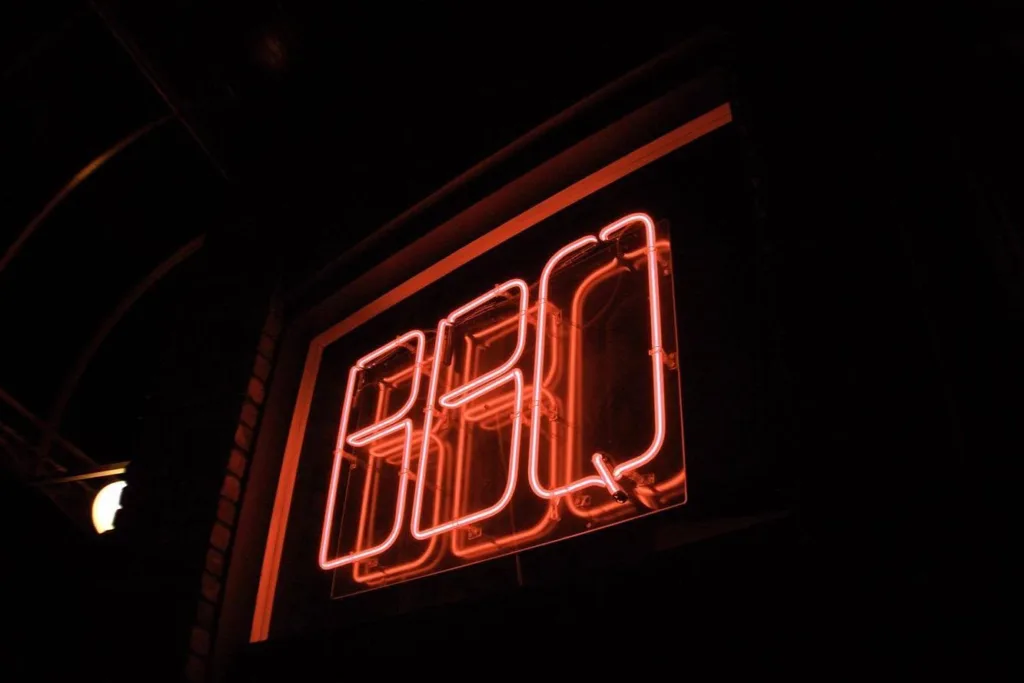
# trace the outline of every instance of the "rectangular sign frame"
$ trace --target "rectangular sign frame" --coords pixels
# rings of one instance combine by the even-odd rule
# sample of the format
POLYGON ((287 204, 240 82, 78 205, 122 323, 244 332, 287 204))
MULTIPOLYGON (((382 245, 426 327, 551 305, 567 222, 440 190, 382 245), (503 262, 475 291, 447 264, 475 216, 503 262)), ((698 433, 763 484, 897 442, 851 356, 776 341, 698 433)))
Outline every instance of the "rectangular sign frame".
MULTIPOLYGON (((265 641, 269 635, 274 599, 297 473, 313 395, 324 349, 368 321, 458 268, 571 205, 643 167, 731 122, 733 118, 730 104, 726 103, 713 108, 579 180, 453 252, 352 313, 314 337, 308 347, 286 441, 263 558, 249 642, 265 641)), ((406 249, 418 248, 416 242, 406 249)))

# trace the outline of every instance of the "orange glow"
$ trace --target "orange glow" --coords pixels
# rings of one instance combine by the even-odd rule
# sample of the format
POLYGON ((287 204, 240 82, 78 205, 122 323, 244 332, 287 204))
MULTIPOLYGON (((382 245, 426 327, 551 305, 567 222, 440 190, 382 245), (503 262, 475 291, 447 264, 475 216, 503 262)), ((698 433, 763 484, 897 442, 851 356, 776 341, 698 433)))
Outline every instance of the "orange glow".
MULTIPOLYGON (((582 353, 583 347, 582 328, 580 324, 570 325, 567 402, 567 412, 572 420, 580 420, 579 394, 582 390, 582 353)), ((594 286, 626 268, 615 259, 607 264, 595 270, 582 281, 574 294, 571 311, 572 321, 582 321, 584 306, 587 296, 594 286)), ((573 464, 583 460, 582 453, 577 453, 576 430, 571 429, 567 431, 565 442, 565 470, 566 480, 571 480, 573 476, 573 464)), ((614 502, 586 509, 577 506, 573 497, 569 495, 566 499, 568 509, 579 516, 595 517, 609 511, 617 513, 625 509, 614 502)), ((607 489, 607 480, 602 475, 602 480, 607 489)), ((610 493, 614 493, 613 489, 608 488, 610 493)))
POLYGON ((319 554, 319 563, 323 569, 328 570, 379 555, 392 546, 397 538, 403 522, 412 438, 412 421, 405 418, 417 398, 421 373, 413 372, 409 399, 399 411, 346 438, 357 378, 370 364, 383 358, 399 348, 403 348, 411 341, 415 342, 415 367, 422 367, 426 337, 420 330, 413 330, 361 358, 350 370, 349 374, 332 468, 319 554), (365 550, 358 550, 343 556, 331 558, 329 548, 345 445, 361 446, 402 430, 405 432, 402 467, 395 519, 392 531, 383 543, 365 550))
MULTIPOLYGON (((552 501, 548 509, 534 525, 525 530, 486 540, 473 544, 466 544, 458 533, 453 535, 451 549, 454 555, 467 559, 475 559, 494 552, 542 537, 557 524, 557 501, 552 501)), ((515 401, 515 393, 508 393, 494 400, 499 407, 490 415, 509 415, 508 411, 515 401)), ((465 432, 466 422, 472 421, 466 416, 460 430, 458 455, 463 458, 468 450, 464 440, 469 437, 465 432)), ((553 429, 549 439, 552 456, 550 463, 551 475, 555 472, 556 461, 554 457, 557 447, 557 437, 553 429)), ((459 509, 461 487, 456 490, 455 509, 459 509)), ((545 390, 543 397, 553 403, 557 400, 545 390)), ((460 476, 464 467, 460 460, 456 477, 460 476)))
MULTIPOLYGON (((600 242, 609 242, 624 229, 640 223, 644 229, 647 260, 649 310, 655 428, 652 442, 643 453, 617 465, 609 473, 603 454, 594 454, 592 461, 599 474, 581 478, 559 487, 548 489, 541 483, 538 475, 540 419, 532 419, 531 424, 529 460, 529 476, 531 487, 537 495, 546 498, 555 498, 593 486, 604 486, 618 501, 625 494, 617 482, 624 475, 645 465, 656 456, 665 440, 664 352, 662 342, 660 310, 661 305, 656 255, 657 243, 654 222, 647 214, 637 213, 624 217, 599 231, 600 242)), ((598 238, 587 236, 568 244, 553 255, 543 269, 539 286, 538 331, 534 370, 535 378, 532 406, 534 414, 539 416, 540 402, 540 378, 543 370, 546 310, 551 275, 559 263, 575 252, 581 251, 598 243, 598 238)), ((575 325, 569 349, 570 356, 569 381, 569 415, 575 416, 580 372, 579 364, 582 342, 582 331, 575 325)), ((614 261, 590 274, 579 287, 573 302, 573 320, 578 320, 582 310, 582 293, 617 269, 614 261)), ((571 477, 571 465, 576 455, 571 428, 567 437, 566 463, 571 477)))
MULTIPOLYGON (((569 358, 568 415, 577 420, 582 379, 582 369, 581 364, 583 343, 581 326, 573 324, 570 328, 569 358)), ((628 266, 616 259, 594 271, 581 282, 574 294, 571 311, 571 320, 581 321, 586 300, 595 286, 617 274, 629 270, 628 266)), ((619 516, 630 511, 614 500, 604 504, 586 508, 579 507, 572 496, 566 498, 567 507, 572 513, 585 518, 600 518, 607 515, 619 516)), ((678 496, 685 481, 685 467, 677 475, 653 486, 653 492, 666 494, 659 500, 667 500, 678 496)), ((578 453, 574 430, 568 430, 566 435, 565 462, 567 479, 572 479, 573 464, 581 459, 582 454, 578 453)), ((648 258, 647 246, 624 254, 624 261, 629 262, 648 258)), ((656 247, 667 252, 670 246, 668 240, 656 241, 656 247)), ((638 486, 638 491, 652 492, 650 487, 638 486)))
MULTIPOLYGON (((353 578, 359 582, 389 579, 420 570, 433 558, 438 535, 494 517, 508 506, 516 489, 522 433, 524 384, 521 370, 515 367, 523 356, 531 311, 536 329, 533 382, 530 387, 528 479, 534 494, 553 503, 532 528, 466 546, 457 534, 452 541, 452 553, 460 557, 474 557, 544 535, 558 519, 556 503, 563 496, 592 486, 606 489, 615 502, 583 511, 570 499, 567 506, 578 516, 597 517, 630 500, 618 480, 656 458, 665 439, 664 351, 662 345, 656 233, 653 220, 645 214, 632 214, 559 249, 542 270, 536 306, 529 307, 529 286, 521 279, 510 280, 456 309, 438 322, 421 433, 415 432, 410 414, 419 397, 419 387, 424 368, 425 334, 413 330, 361 358, 349 372, 321 540, 320 565, 327 570, 354 563, 353 578), (573 462, 579 462, 574 429, 549 429, 551 455, 549 459, 552 481, 556 478, 559 452, 565 452, 566 484, 548 490, 539 478, 540 427, 546 403, 557 421, 559 402, 549 388, 559 375, 558 317, 548 313, 550 278, 560 262, 604 242, 616 241, 625 229, 635 226, 644 228, 645 248, 623 255, 625 260, 646 260, 647 271, 655 435, 644 451, 615 465, 605 453, 594 453, 589 459, 596 473, 572 481, 573 462), (505 487, 498 501, 483 510, 462 512, 463 492, 469 481, 469 424, 495 431, 507 424, 512 432, 505 487), (369 447, 354 551, 335 558, 327 557, 345 446, 369 447), (448 362, 446 392, 439 394, 441 367, 456 324, 474 312, 518 294, 518 313, 465 338, 465 360, 460 385, 452 387, 454 363, 448 362), (381 381, 373 424, 346 435, 359 374, 402 348, 413 351, 413 364, 381 381), (419 558, 390 568, 366 572, 357 564, 374 558, 393 546, 402 530, 413 445, 418 445, 418 461, 410 524, 412 537, 430 542, 419 558), (399 488, 391 531, 381 543, 365 549, 377 512, 379 476, 376 463, 400 465, 399 488), (442 473, 447 446, 436 432, 438 424, 448 424, 447 412, 461 408, 453 487, 452 520, 442 523, 442 473), (513 333, 516 345, 511 355, 495 368, 477 375, 481 349, 513 333), (425 489, 432 450, 436 450, 438 487, 428 528, 422 528, 425 489), (408 399, 392 415, 386 415, 392 389, 405 380, 410 384, 408 399), (511 383, 513 388, 476 407, 466 405, 511 383), (550 364, 545 364, 549 317, 554 331, 550 364), (565 432, 565 451, 557 440, 560 430, 565 432)), ((569 415, 576 420, 582 381, 582 328, 577 324, 570 326, 568 393, 569 415)), ((628 267, 615 260, 591 272, 578 287, 572 300, 572 320, 580 321, 587 294, 594 286, 628 267)), ((637 478, 637 496, 645 505, 653 493, 670 493, 679 476, 659 485, 637 478)))
POLYGON ((531 404, 534 417, 531 421, 529 452, 529 481, 534 492, 539 496, 546 499, 555 498, 591 486, 602 486, 603 482, 599 476, 590 476, 553 489, 548 489, 541 483, 538 475, 541 395, 542 378, 544 363, 545 329, 547 313, 547 303, 550 277, 557 264, 573 253, 598 244, 598 238, 591 236, 585 236, 563 247, 552 256, 544 267, 539 284, 537 322, 537 340, 535 352, 533 395, 531 404))
MULTIPOLYGON (((516 369, 473 392, 476 397, 512 381, 515 388, 515 409, 512 424, 512 442, 509 455, 509 464, 506 484, 503 494, 496 503, 485 509, 459 517, 451 521, 423 530, 419 529, 422 515, 423 492, 429 456, 426 446, 421 453, 412 517, 412 533, 415 538, 422 540, 441 533, 487 519, 499 513, 507 506, 515 491, 517 478, 521 431, 523 382, 521 370, 516 369)), ((430 407, 436 394, 436 377, 441 353, 435 353, 434 370, 432 374, 428 396, 428 407, 425 414, 425 431, 429 431, 433 416, 433 411, 430 407)), ((438 339, 442 339, 441 334, 446 321, 441 321, 438 339)), ((472 398, 463 398, 466 402, 472 398)))
MULTIPOLYGON (((520 320, 520 316, 512 316, 496 323, 489 327, 474 333, 473 337, 489 344, 516 327, 520 320)), ((553 349, 553 356, 557 359, 559 346, 558 325, 558 317, 554 313, 551 317, 554 329, 550 339, 553 349)), ((551 386, 558 378, 560 365, 556 360, 551 363, 544 381, 544 386, 551 386)), ((540 304, 535 303, 527 309, 527 318, 528 322, 532 319, 535 323, 540 304)))
MULTIPOLYGON (((375 514, 376 498, 374 497, 373 504, 370 503, 370 489, 378 470, 373 465, 373 452, 367 467, 367 474, 364 480, 364 486, 357 535, 356 550, 361 552, 364 548, 364 534, 367 530, 368 520, 375 514)), ((380 391, 378 395, 375 422, 379 421, 383 418, 387 399, 387 391, 380 391)), ((399 435, 399 448, 398 453, 404 453, 405 435, 399 435)), ((359 567, 355 564, 354 571, 359 567)))
MULTIPOLYGON (((414 438, 412 419, 407 417, 418 398, 424 363, 425 334, 415 329, 363 357, 350 369, 321 540, 320 564, 325 570, 364 561, 383 553, 395 543, 402 528, 413 443, 419 441, 419 460, 410 527, 414 538, 431 542, 421 557, 388 570, 365 573, 355 566, 352 574, 357 581, 388 578, 421 568, 433 554, 436 536, 498 515, 511 501, 517 483, 523 413, 523 371, 514 368, 521 358, 526 342, 529 312, 535 311, 536 334, 530 422, 528 478, 533 492, 543 499, 553 500, 588 487, 604 487, 616 503, 582 512, 570 499, 570 509, 584 516, 596 516, 629 500, 618 479, 650 462, 661 449, 665 434, 664 355, 662 343, 655 226, 647 214, 632 214, 603 228, 597 236, 587 235, 558 250, 543 268, 535 309, 529 307, 529 288, 523 279, 511 279, 456 309, 438 323, 425 408, 422 436, 414 438), (557 416, 557 400, 547 388, 558 374, 557 331, 550 365, 545 365, 550 277, 559 263, 577 253, 615 239, 630 226, 643 226, 646 247, 625 255, 626 259, 646 258, 647 270, 655 433, 649 446, 641 453, 612 467, 606 454, 596 452, 590 459, 596 473, 548 490, 541 482, 539 475, 540 426, 546 402, 557 416), (497 430, 508 419, 512 432, 505 489, 497 502, 482 510, 462 514, 462 495, 468 466, 467 425, 476 424, 497 430), (339 557, 327 557, 345 446, 361 447, 370 445, 368 471, 363 488, 355 551, 339 557), (422 528, 425 489, 432 447, 437 450, 438 484, 445 457, 445 445, 435 434, 435 421, 443 412, 462 407, 456 456, 452 521, 440 523, 441 493, 436 494, 429 528, 422 528), (518 293, 518 314, 465 338, 466 354, 461 385, 451 389, 453 365, 449 362, 447 391, 438 397, 441 366, 453 327, 471 313, 518 293), (385 379, 378 397, 374 423, 346 436, 358 377, 366 368, 412 343, 414 364, 385 379), (377 511, 377 469, 373 462, 392 462, 401 456, 401 469, 394 521, 387 539, 370 548, 363 548, 377 511), (516 344, 513 353, 497 367, 474 377, 481 347, 509 334, 515 334, 516 344), (411 386, 408 398, 396 412, 385 417, 391 387, 407 378, 411 386), (466 405, 512 382, 513 391, 500 394, 479 408, 466 405)), ((464 547, 458 538, 453 539, 452 553, 465 558, 545 534, 558 515, 553 507, 532 528, 478 544, 464 547)), ((569 414, 575 418, 581 385, 582 330, 575 324, 569 346, 569 414)), ((614 260, 589 274, 575 291, 572 308, 573 321, 580 318, 587 292, 596 284, 627 267, 614 260)), ((566 429, 565 463, 570 480, 577 455, 573 429, 566 429)), ((557 429, 550 429, 552 478, 557 470, 557 429)), ((652 488, 643 485, 640 490, 645 494, 652 488)))
POLYGON ((658 501, 663 504, 679 497, 685 493, 685 486, 687 478, 685 468, 669 479, 654 485, 653 490, 661 495, 658 501))
MULTIPOLYGON (((676 128, 603 167, 560 189, 547 198, 434 263, 422 265, 414 256, 425 251, 421 242, 413 243, 390 259, 388 263, 413 264, 411 268, 393 267, 392 272, 413 273, 381 296, 371 293, 379 268, 355 280, 338 294, 352 301, 362 300, 369 302, 329 328, 324 329, 310 342, 292 415, 277 485, 262 566, 250 637, 253 642, 265 640, 269 636, 286 534, 291 526, 289 519, 302 518, 304 514, 294 493, 318 380, 325 349, 367 321, 412 296, 476 258, 500 246, 506 241, 648 164, 727 124, 732 120, 730 105, 723 104, 676 128)), ((418 443, 421 450, 411 524, 416 538, 441 534, 440 528, 421 532, 425 462, 435 454, 423 454, 430 449, 431 439, 423 439, 421 434, 434 434, 433 423, 443 424, 440 411, 447 406, 437 404, 438 393, 444 393, 437 385, 440 353, 435 352, 422 431, 411 428, 418 416, 405 414, 412 406, 419 389, 410 392, 409 403, 388 419, 390 425, 374 424, 352 434, 372 452, 371 457, 391 460, 401 456, 403 469, 400 486, 407 486, 412 447, 418 443)), ((354 381, 361 370, 357 364, 349 373, 337 446, 334 456, 319 557, 321 566, 332 562, 336 566, 359 561, 351 557, 328 558, 326 552, 337 499, 342 460, 353 458, 343 450, 349 442, 346 436, 353 397, 354 381)), ((445 395, 448 403, 486 386, 488 390, 513 380, 516 390, 512 394, 514 419, 518 427, 513 433, 519 434, 523 417, 523 380, 520 369, 492 382, 478 377, 476 386, 460 386, 461 393, 445 395)), ((644 486, 668 497, 676 494, 678 485, 685 484, 685 471, 657 485, 647 477, 631 477, 637 484, 637 493, 644 486)), ((631 463, 640 468, 637 459, 654 458, 657 453, 648 448, 631 460, 622 461, 609 455, 609 463, 619 462, 618 466, 611 469, 611 477, 617 483, 631 463)), ((535 377, 531 387, 531 408, 540 416, 538 393, 547 402, 546 382, 538 382, 535 377)), ((506 493, 498 503, 508 505, 515 487, 514 467, 511 463, 506 493)), ((544 348, 544 334, 539 334, 538 341, 542 354, 547 351, 557 358, 555 347, 558 337, 551 338, 549 348, 544 348)), ((443 319, 438 325, 437 349, 442 350, 447 324, 443 319)), ((652 343, 652 363, 657 364, 665 355, 659 344, 652 343)), ((540 419, 531 419, 531 459, 537 457, 537 438, 532 433, 534 424, 540 419)), ((547 517, 557 522, 557 507, 553 504, 547 517)), ((597 475, 593 485, 605 489, 607 484, 597 475)), ((559 438, 569 438, 572 430, 559 430, 559 438)), ((552 372, 562 372, 562 363, 553 363, 552 372)), ((611 232, 601 231, 601 239, 605 241, 612 237, 611 232)), ((547 309, 536 314, 539 320, 544 322, 547 309)), ((275 402, 283 400, 276 391, 270 398, 275 402)), ((530 472, 532 485, 537 473, 535 466, 530 472)), ((661 439, 664 438, 664 414, 661 418, 661 439)), ((652 322, 652 338, 660 323, 652 322)), ((399 529, 403 515, 398 513, 396 523, 399 529)), ((481 421, 502 419, 499 414, 481 421)), ((389 350, 381 350, 378 358, 382 358, 389 350)), ((360 549, 359 552, 369 553, 376 549, 360 549)), ((420 338, 417 349, 422 352, 423 344, 420 338)), ((449 234, 457 226, 453 220, 449 234)), ((455 520, 462 524, 472 523, 466 520, 455 520)), ((595 473, 601 468, 594 462, 595 473)), ((560 444, 558 453, 566 452, 560 444)), ((596 239, 583 238, 593 244, 596 239)), ((664 409, 664 395, 660 407, 664 409)), ((545 300, 544 307, 552 305, 545 300)), ((520 304, 526 299, 525 291, 520 304)), ((265 451, 266 445, 257 448, 265 451)), ((621 509, 634 506, 617 506, 621 509)))
MULTIPOLYGON (((358 550, 336 558, 329 558, 330 525, 332 521, 331 508, 326 519, 319 560, 321 568, 328 570, 343 566, 379 555, 389 549, 396 541, 400 533, 403 521, 407 487, 409 475, 409 463, 411 451, 412 431, 412 420, 405 420, 366 438, 370 440, 392 433, 403 431, 405 436, 405 446, 402 462, 394 523, 388 536, 382 543, 365 550, 358 550)), ((336 496, 336 491, 332 489, 329 501, 336 496)), ((338 454, 335 461, 340 460, 342 455, 338 454)))
MULTIPOLYGON (((516 404, 514 390, 491 399, 482 407, 465 407, 460 422, 457 446, 455 479, 458 483, 454 492, 454 510, 457 515, 462 510, 462 498, 469 483, 466 473, 468 462, 470 426, 476 424, 485 429, 498 429, 512 420, 516 404)), ((528 529, 474 543, 466 543, 462 534, 453 533, 451 550, 454 555, 466 559, 473 559, 541 537, 553 528, 557 522, 557 510, 552 504, 537 522, 528 529)), ((480 361, 480 352, 487 346, 517 329, 518 315, 497 323, 485 329, 465 337, 465 358, 463 372, 464 377, 472 377, 480 361)), ((558 377, 557 351, 558 347, 557 318, 553 327, 557 333, 552 334, 553 360, 544 379, 543 398, 557 413, 557 400, 547 387, 558 377)), ((553 429, 550 434, 550 447, 552 455, 550 462, 551 475, 555 475, 557 442, 556 434, 553 429)), ((536 305, 529 309, 535 323, 538 309, 536 305)), ((532 393, 532 387, 524 387, 524 393, 532 393)))
MULTIPOLYGON (((527 327, 525 323, 529 295, 527 283, 520 279, 514 279, 496 287, 492 290, 452 312, 447 319, 448 326, 454 326, 459 318, 513 289, 518 290, 520 297, 517 333, 517 343, 513 354, 500 366, 449 392, 441 397, 438 402, 442 407, 451 408, 460 406, 487 392, 492 385, 493 381, 505 374, 519 361, 525 347, 527 327)), ((441 349, 442 329, 439 324, 436 346, 441 349)))
MULTIPOLYGON (((510 501, 516 486, 519 456, 523 382, 521 371, 511 369, 518 361, 525 347, 526 329, 525 319, 529 304, 529 288, 522 279, 513 279, 502 284, 457 309, 439 322, 435 339, 434 360, 425 411, 424 432, 429 433, 433 422, 435 401, 445 408, 457 408, 513 380, 515 389, 514 417, 506 487, 499 501, 486 509, 462 516, 444 524, 437 525, 425 530, 420 529, 425 475, 429 459, 428 448, 424 445, 421 454, 413 507, 411 530, 414 537, 421 540, 446 531, 487 519, 499 513, 510 501), (459 318, 514 289, 520 292, 516 347, 511 357, 500 366, 459 387, 452 389, 437 400, 437 380, 446 344, 451 343, 447 333, 459 318)), ((461 485, 457 473, 454 486, 457 491, 461 485)), ((456 459, 460 464, 463 458, 460 452, 456 459)))
MULTIPOLYGON (((412 373, 412 383, 409 396, 406 402, 396 413, 370 426, 356 432, 349 436, 347 443, 356 446, 360 446, 367 442, 372 434, 388 427, 401 419, 410 411, 418 396, 421 373, 412 373)), ((414 330, 383 346, 359 360, 355 366, 361 370, 395 350, 406 345, 411 340, 415 340, 416 344, 415 358, 416 357, 415 367, 422 366, 425 343, 425 336, 420 330, 414 330)), ((339 444, 339 449, 344 444, 339 444)))
POLYGON ((659 452, 664 442, 665 430, 664 350, 662 344, 661 317, 660 311, 661 303, 658 280, 655 226, 653 220, 646 214, 638 213, 626 217, 600 230, 601 241, 609 241, 615 233, 637 223, 642 223, 645 231, 648 267, 649 305, 650 312, 652 372, 654 383, 653 394, 655 409, 655 433, 651 443, 643 453, 616 466, 613 471, 614 478, 618 481, 625 473, 638 469, 652 460, 659 452))
MULTIPOLYGON (((367 570, 367 561, 352 563, 353 580, 360 583, 373 584, 426 572, 436 567, 442 557, 442 552, 437 552, 444 539, 435 536, 431 538, 423 552, 413 560, 399 564, 367 570)), ((370 467, 364 482, 356 544, 356 550, 364 550, 364 539, 376 519, 377 500, 380 493, 378 469, 370 467)), ((386 462, 393 465, 400 464, 405 451, 405 440, 402 435, 378 438, 369 449, 371 461, 386 462)), ((382 389, 378 394, 375 422, 382 419, 394 388, 405 381, 410 381, 415 371, 419 375, 423 370, 423 365, 414 364, 382 380, 382 389)), ((430 434, 431 444, 438 450, 438 472, 440 473, 449 451, 448 445, 434 434, 430 434)), ((439 494, 435 499, 433 509, 433 522, 437 523, 440 515, 442 498, 439 494)), ((422 443, 422 433, 416 432, 413 437, 413 447, 422 443)), ((412 452, 418 455, 419 451, 413 448, 412 452)), ((451 374, 449 369, 449 384, 451 374)))
MULTIPOLYGON (((397 565, 365 571, 361 562, 353 563, 353 580, 362 583, 372 583, 384 580, 391 580, 429 571, 438 565, 443 555, 437 551, 442 544, 442 537, 436 536, 430 538, 423 553, 413 560, 397 565)), ((364 487, 363 505, 359 527, 359 538, 357 542, 357 549, 361 549, 364 529, 371 523, 375 516, 376 500, 380 490, 376 487, 372 488, 369 516, 365 513, 366 507, 365 503, 369 487, 364 487)), ((437 448, 439 472, 446 459, 449 448, 447 444, 435 435, 431 435, 431 444, 437 448)), ((440 519, 442 496, 435 496, 433 511, 433 524, 437 523, 440 519)), ((367 476, 367 483, 371 478, 367 476)))
MULTIPOLYGON (((607 466, 604 456, 599 453, 595 453, 592 458, 592 462, 606 488, 612 496, 617 498, 624 495, 623 489, 617 484, 607 466)), ((626 502, 626 498, 622 498, 619 502, 626 502)))
MULTIPOLYGON (((412 379, 414 369, 418 369, 420 375, 425 374, 433 359, 428 358, 418 365, 414 362, 407 367, 386 377, 381 380, 382 388, 378 395, 378 404, 375 419, 380 421, 383 417, 392 390, 412 379)), ((389 438, 378 439, 368 446, 371 456, 386 458, 402 455, 404 440, 400 434, 389 438)), ((413 436, 414 453, 417 453, 421 442, 422 435, 417 431, 413 436)), ((418 383, 414 391, 410 387, 411 397, 418 393, 418 383)), ((448 382, 451 382, 451 369, 449 369, 448 382)))

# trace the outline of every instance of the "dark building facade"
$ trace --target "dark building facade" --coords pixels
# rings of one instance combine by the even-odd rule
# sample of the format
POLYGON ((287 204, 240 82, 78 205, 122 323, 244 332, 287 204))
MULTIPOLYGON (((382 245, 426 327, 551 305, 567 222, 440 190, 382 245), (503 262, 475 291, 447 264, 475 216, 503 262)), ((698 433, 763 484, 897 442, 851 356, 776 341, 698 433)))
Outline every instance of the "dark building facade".
POLYGON ((25 176, 8 185, 0 286, 5 324, 0 413, 9 519, 16 519, 12 584, 34 597, 11 614, 26 635, 11 660, 24 679, 72 674, 92 680, 270 681, 429 670, 452 676, 678 667, 726 643, 786 641, 791 629, 812 643, 939 641, 967 648, 976 616, 999 600, 999 464, 1017 451, 1023 280, 1019 186, 1021 31, 986 22, 907 27, 847 20, 810 29, 740 13, 728 21, 686 21, 637 7, 545 20, 520 7, 498 24, 455 7, 418 8, 400 22, 386 12, 286 3, 153 6, 100 2, 19 9, 5 57, 11 127, 8 161, 25 176), (93 532, 88 510, 100 485, 126 481, 112 532, 93 532), (455 20, 488 29, 452 31, 455 20))

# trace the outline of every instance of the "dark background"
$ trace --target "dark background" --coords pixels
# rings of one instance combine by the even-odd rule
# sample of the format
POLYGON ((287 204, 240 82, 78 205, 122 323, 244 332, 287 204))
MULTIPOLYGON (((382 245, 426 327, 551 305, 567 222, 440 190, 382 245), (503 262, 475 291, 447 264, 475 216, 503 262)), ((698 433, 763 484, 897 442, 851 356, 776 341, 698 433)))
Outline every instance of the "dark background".
MULTIPOLYGON (((738 8, 713 21, 681 6, 674 14, 641 5, 563 11, 512 5, 471 11, 456 6, 354 10, 340 2, 22 2, 5 5, 0 23, 0 157, 6 172, 0 196, 0 245, 4 250, 73 174, 133 131, 168 117, 89 178, 52 212, 0 276, 0 386, 44 418, 78 353, 124 294, 182 245, 205 234, 205 247, 149 289, 112 330, 72 395, 60 432, 98 462, 133 461, 137 513, 115 539, 90 535, 14 472, 5 473, 1 498, 11 534, 3 567, 10 598, 2 649, 13 680, 46 680, 65 673, 87 680, 179 680, 210 512, 268 302, 275 291, 293 313, 344 283, 346 271, 330 265, 341 253, 461 173, 611 81, 680 42, 724 32, 726 49, 713 53, 735 77, 737 124, 744 132, 761 278, 771 283, 772 319, 759 326, 758 345, 781 359, 777 388, 786 418, 764 438, 791 451, 798 501, 787 519, 659 555, 641 567, 416 614, 387 626, 396 636, 439 627, 483 645, 483 622, 514 632, 545 609, 555 633, 605 618, 624 619, 630 632, 654 623, 682 656, 700 653, 699 644, 778 637, 782 623, 828 645, 868 640, 910 656, 920 642, 954 655, 1000 639, 984 627, 1000 613, 1012 490, 1002 468, 1022 452, 1019 426, 1022 332, 1021 81, 1024 35, 1016 23, 997 17, 919 18, 911 24, 880 17, 761 16, 738 8), (666 588, 658 604, 637 596, 624 617, 620 597, 639 582, 666 588)), ((296 652, 282 645, 241 666, 240 678, 287 669, 296 652)), ((430 210, 447 215, 505 177, 498 171, 430 210)), ((339 657, 337 636, 289 646, 328 663, 339 657)), ((375 243, 382 252, 414 238, 399 225, 375 243)), ((555 151, 571 142, 556 131, 538 149, 555 151)), ((348 633, 353 651, 370 642, 348 633)))

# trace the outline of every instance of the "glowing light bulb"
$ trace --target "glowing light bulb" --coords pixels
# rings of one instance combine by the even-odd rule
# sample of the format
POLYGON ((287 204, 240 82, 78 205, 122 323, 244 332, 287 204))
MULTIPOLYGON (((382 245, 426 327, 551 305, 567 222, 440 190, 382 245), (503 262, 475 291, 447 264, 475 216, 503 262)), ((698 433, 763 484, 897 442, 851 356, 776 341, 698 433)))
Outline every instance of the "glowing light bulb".
POLYGON ((126 485, 125 481, 117 481, 104 486, 95 496, 92 507, 92 519, 97 532, 102 534, 114 528, 114 520, 116 512, 121 508, 120 502, 122 493, 126 485))

